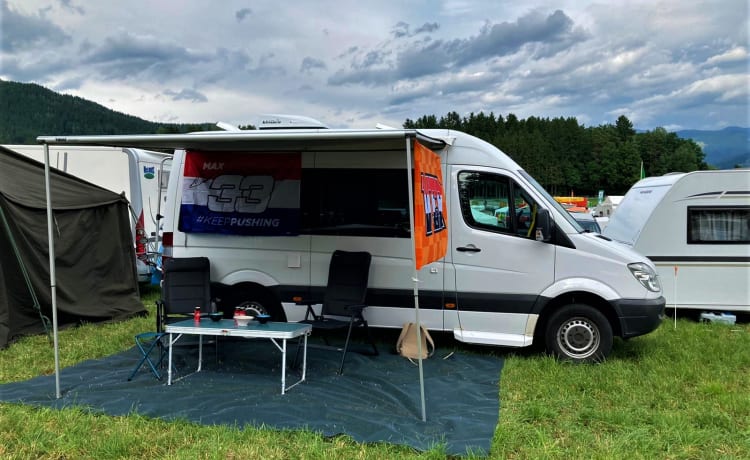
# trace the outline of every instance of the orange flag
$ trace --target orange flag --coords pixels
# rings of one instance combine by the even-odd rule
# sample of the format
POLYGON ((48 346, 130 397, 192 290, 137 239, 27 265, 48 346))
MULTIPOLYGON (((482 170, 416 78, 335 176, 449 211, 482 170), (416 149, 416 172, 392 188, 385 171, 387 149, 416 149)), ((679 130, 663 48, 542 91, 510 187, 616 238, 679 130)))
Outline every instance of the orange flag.
POLYGON ((440 162, 440 158, 436 153, 415 141, 414 160, 415 164, 414 185, 415 235, 415 264, 417 271, 423 266, 444 257, 447 249, 448 241, 447 215, 443 182, 440 162))

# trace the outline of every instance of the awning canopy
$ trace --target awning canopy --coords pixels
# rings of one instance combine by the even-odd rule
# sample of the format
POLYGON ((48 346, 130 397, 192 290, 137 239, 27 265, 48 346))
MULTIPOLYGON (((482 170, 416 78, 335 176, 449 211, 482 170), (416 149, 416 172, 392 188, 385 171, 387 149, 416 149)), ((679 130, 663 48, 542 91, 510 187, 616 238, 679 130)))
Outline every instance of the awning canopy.
POLYGON ((443 140, 424 136, 416 130, 398 129, 345 130, 319 129, 305 129, 301 130, 251 130, 238 132, 210 131, 185 134, 121 135, 69 136, 40 136, 36 138, 39 143, 51 145, 77 145, 130 147, 150 150, 161 149, 182 149, 212 151, 316 151, 320 150, 335 151, 370 151, 403 150, 405 140, 409 138, 417 139, 424 145, 433 150, 441 150, 447 144, 443 140))

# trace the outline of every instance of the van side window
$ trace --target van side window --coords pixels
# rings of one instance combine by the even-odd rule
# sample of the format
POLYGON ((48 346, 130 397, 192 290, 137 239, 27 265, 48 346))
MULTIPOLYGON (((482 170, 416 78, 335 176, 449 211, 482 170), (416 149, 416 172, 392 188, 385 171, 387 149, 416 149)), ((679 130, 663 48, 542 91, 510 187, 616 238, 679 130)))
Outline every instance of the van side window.
POLYGON ((406 170, 386 169, 347 169, 343 175, 341 169, 313 168, 315 169, 303 169, 301 182, 302 234, 410 238, 410 225, 408 195, 408 178, 406 170))
POLYGON ((689 207, 687 211, 687 236, 688 244, 745 244, 750 243, 750 207, 689 207))
POLYGON ((458 175, 458 183, 462 213, 464 220, 470 227, 503 233, 511 233, 526 237, 530 235, 533 218, 536 208, 535 204, 521 187, 517 186, 511 179, 500 175, 481 172, 462 171, 458 175))

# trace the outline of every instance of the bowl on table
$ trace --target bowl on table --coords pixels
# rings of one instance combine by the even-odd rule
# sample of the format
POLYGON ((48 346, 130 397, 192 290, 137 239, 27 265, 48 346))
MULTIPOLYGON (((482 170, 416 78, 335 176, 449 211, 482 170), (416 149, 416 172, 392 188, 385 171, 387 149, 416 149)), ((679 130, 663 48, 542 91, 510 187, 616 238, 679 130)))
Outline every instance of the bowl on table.
POLYGON ((213 312, 208 314, 209 318, 213 321, 217 322, 223 319, 223 312, 213 312))
POLYGON ((256 320, 261 324, 265 324, 267 322, 271 319, 271 316, 268 314, 260 314, 256 316, 256 320))
POLYGON ((238 326, 247 326, 250 321, 254 319, 254 316, 244 315, 238 315, 234 316, 234 318, 235 322, 236 320, 238 326))

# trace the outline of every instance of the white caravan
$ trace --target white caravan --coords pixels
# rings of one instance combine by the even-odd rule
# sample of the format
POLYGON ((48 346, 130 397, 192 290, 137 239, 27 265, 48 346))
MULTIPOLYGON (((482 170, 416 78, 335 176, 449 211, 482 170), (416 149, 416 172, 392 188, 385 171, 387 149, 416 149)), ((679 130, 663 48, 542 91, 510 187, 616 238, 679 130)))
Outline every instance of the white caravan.
MULTIPOLYGON (((176 147, 167 194, 163 240, 165 257, 207 256, 211 262, 211 279, 222 310, 229 311, 240 303, 270 314, 277 321, 300 321, 306 312, 298 299, 319 298, 326 285, 329 262, 334 249, 367 251, 372 254, 365 318, 372 327, 398 328, 414 318, 414 293, 407 155, 417 141, 435 151, 440 159, 444 184, 449 242, 444 258, 424 266, 418 273, 420 319, 429 330, 452 332, 457 341, 517 348, 543 342, 549 351, 562 358, 575 361, 596 361, 608 356, 615 336, 630 338, 651 332, 660 324, 665 302, 652 262, 629 248, 584 230, 529 174, 496 147, 464 133, 448 130, 377 129, 373 130, 284 129, 275 131, 245 131, 198 133, 188 135, 40 137, 39 142, 131 146, 146 148, 176 147), (235 217, 238 209, 270 208, 277 194, 298 197, 299 228, 289 236, 247 236, 187 231, 182 219, 196 198, 191 189, 197 186, 205 192, 197 200, 213 204, 217 212, 208 224, 274 225, 275 220, 235 217), (298 155, 299 174, 292 181, 260 173, 272 155, 298 155), (225 160, 251 163, 244 173, 224 172, 225 160), (211 178, 195 177, 195 157, 206 159, 198 165, 211 173, 211 178)), ((289 212, 282 206, 275 206, 277 212, 289 212)))
MULTIPOLYGON (((131 206, 131 231, 133 232, 137 258, 137 264, 139 283, 151 283, 158 250, 159 236, 157 215, 164 200, 172 154, 168 154, 131 148, 68 145, 50 147, 50 166, 117 193, 124 193, 131 206)), ((44 162, 44 150, 42 145, 5 145, 9 149, 38 161, 44 162)))
POLYGON ((750 312, 750 169, 701 171, 645 178, 636 183, 627 193, 603 231, 604 235, 630 246, 653 261, 661 279, 668 308, 750 312))

